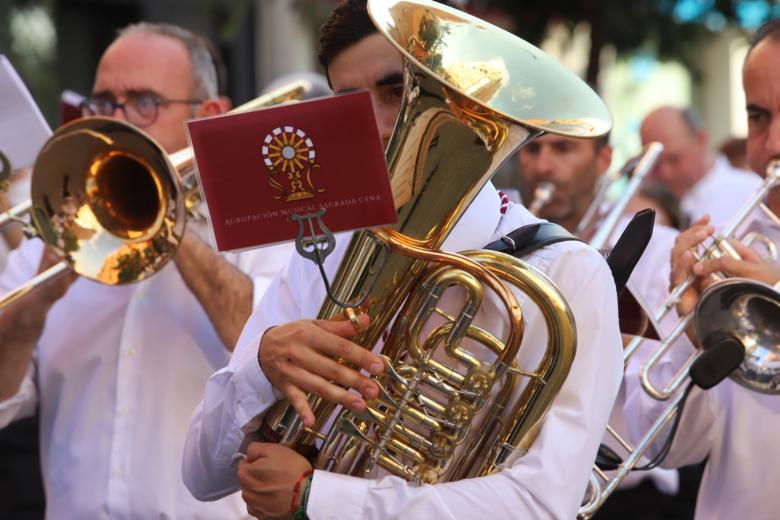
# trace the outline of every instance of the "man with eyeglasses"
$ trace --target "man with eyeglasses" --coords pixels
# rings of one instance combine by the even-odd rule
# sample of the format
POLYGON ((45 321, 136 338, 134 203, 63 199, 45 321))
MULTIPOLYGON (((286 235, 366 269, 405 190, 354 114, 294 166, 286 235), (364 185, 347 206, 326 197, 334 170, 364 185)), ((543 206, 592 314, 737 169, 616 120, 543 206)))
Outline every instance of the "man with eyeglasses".
MULTIPOLYGON (((180 475, 181 457, 187 424, 209 375, 226 364, 243 325, 273 275, 289 259, 290 246, 219 257, 204 243, 205 221, 190 222, 173 261, 144 282, 125 286, 105 286, 70 274, 38 290, 0 313, 0 427, 31 414, 40 406, 42 466, 49 518, 233 518, 247 516, 241 498, 234 495, 210 504, 197 503, 184 486, 180 475)), ((201 38, 173 25, 137 24, 124 29, 103 55, 98 66, 91 97, 83 106, 84 113, 119 118, 141 128, 171 153, 186 146, 184 122, 191 118, 222 113, 214 63, 201 38)), ((0 281, 0 292, 6 292, 56 261, 38 240, 29 240, 12 255, 0 281)))

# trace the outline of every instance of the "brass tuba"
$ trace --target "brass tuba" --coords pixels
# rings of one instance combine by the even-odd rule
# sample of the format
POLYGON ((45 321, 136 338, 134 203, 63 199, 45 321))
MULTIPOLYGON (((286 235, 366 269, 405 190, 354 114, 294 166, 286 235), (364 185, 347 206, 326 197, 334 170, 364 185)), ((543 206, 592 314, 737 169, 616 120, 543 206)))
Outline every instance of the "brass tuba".
MULTIPOLYGON (((316 438, 322 441, 314 466, 352 475, 366 475, 378 466, 413 483, 446 481, 495 472, 529 448, 555 395, 567 376, 576 345, 574 319, 567 304, 553 283, 530 265, 501 253, 480 250, 451 255, 438 250, 455 224, 498 166, 521 145, 545 132, 592 138, 606 133, 612 123, 603 102, 579 79, 525 41, 462 12, 428 0, 368 0, 368 11, 378 29, 405 57, 405 95, 386 155, 399 219, 395 228, 355 233, 332 283, 332 293, 343 302, 363 300, 372 323, 353 341, 372 350, 395 317, 382 351, 387 371, 376 379, 382 394, 357 415, 310 395, 316 425, 305 429, 291 406, 284 400, 266 413, 261 429, 266 439, 294 443, 299 451, 313 452, 316 438), (537 366, 523 371, 515 363, 523 335, 523 316, 509 284, 520 287, 541 309, 549 329, 547 351, 537 366), (485 287, 499 296, 510 323, 503 339, 471 323, 487 294, 485 287), (460 313, 447 313, 436 306, 441 294, 450 287, 461 287, 468 297, 460 313), (425 329, 432 315, 439 318, 432 331, 425 329), (517 400, 512 400, 524 377, 526 383, 517 400), (456 449, 466 455, 456 458, 456 449)), ((341 307, 326 299, 318 316, 326 320, 342 313, 341 307)))
MULTIPOLYGON (((192 213, 200 203, 200 194, 194 174, 191 147, 168 155, 157 142, 136 127, 115 119, 95 116, 76 120, 59 128, 44 145, 35 162, 32 175, 31 198, 0 215, 0 226, 12 221, 21 222, 28 237, 39 237, 61 257, 62 261, 1 297, 0 308, 20 299, 37 287, 70 270, 90 279, 109 285, 125 284, 142 280, 159 271, 173 256, 184 233, 187 212, 192 213), (29 213, 30 222, 21 218, 29 213)), ((232 112, 251 110, 301 98, 312 87, 308 81, 298 80, 285 85, 236 108, 232 112)))

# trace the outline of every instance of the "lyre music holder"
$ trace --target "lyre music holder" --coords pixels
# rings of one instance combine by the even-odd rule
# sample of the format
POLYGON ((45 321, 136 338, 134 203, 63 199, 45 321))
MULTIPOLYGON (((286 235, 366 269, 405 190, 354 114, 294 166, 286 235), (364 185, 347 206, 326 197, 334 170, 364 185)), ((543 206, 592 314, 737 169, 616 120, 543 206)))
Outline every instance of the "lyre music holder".
MULTIPOLYGON (((299 255, 315 263, 318 267, 329 298, 337 305, 345 309, 353 309, 361 307, 376 281, 377 275, 381 268, 374 273, 366 291, 353 303, 340 301, 331 291, 331 284, 324 267, 324 260, 335 250, 336 240, 334 235, 325 224, 321 218, 327 213, 325 207, 320 207, 316 213, 306 213, 302 215, 294 214, 289 218, 298 223, 298 229, 295 241, 296 250, 299 255)), ((384 265, 388 255, 388 249, 385 244, 377 241, 381 245, 380 250, 384 257, 380 265, 384 265)))

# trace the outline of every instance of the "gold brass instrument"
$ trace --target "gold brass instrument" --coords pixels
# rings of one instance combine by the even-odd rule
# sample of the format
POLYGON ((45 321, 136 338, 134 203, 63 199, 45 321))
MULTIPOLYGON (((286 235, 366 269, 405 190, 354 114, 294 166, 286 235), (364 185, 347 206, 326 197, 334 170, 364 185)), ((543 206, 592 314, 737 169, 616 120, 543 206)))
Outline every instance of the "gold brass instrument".
MULTIPOLYGON (((55 251, 63 260, 0 298, 0 308, 18 300, 37 287, 70 270, 80 275, 109 285, 124 284, 139 281, 155 273, 172 258, 184 233, 187 212, 200 204, 199 190, 194 176, 191 147, 168 155, 157 142, 140 130, 124 122, 106 117, 94 116, 76 120, 59 128, 44 145, 33 167, 31 199, 12 208, 0 217, 0 226, 13 221, 22 223, 29 237, 38 236, 55 251), (30 223, 21 218, 30 213, 30 223)), ((301 98, 310 87, 307 81, 295 81, 236 108, 233 112, 246 111, 301 98)))
MULTIPOLYGON (((657 400, 669 403, 634 447, 610 427, 607 431, 628 454, 610 477, 596 467, 591 479, 589 500, 579 511, 578 518, 590 518, 637 464, 676 416, 686 393, 682 387, 690 379, 689 369, 704 352, 725 340, 737 342, 744 350, 743 362, 728 376, 735 382, 750 390, 768 394, 780 393, 780 310, 780 294, 773 288, 756 281, 718 276, 719 280, 702 293, 694 310, 679 319, 671 330, 649 354, 640 369, 640 380, 644 391, 657 400), (699 350, 690 355, 667 384, 661 388, 651 380, 651 373, 689 326, 693 326, 699 341, 699 350)), ((780 160, 770 162, 763 183, 732 219, 719 236, 713 237, 700 258, 715 258, 725 255, 740 257, 729 241, 735 238, 742 227, 758 208, 775 224, 779 224, 777 217, 763 202, 769 192, 780 184, 780 160)), ((692 276, 672 290, 666 301, 651 317, 656 325, 674 309, 679 298, 696 280, 692 276)), ((627 364, 643 343, 643 338, 637 336, 624 349, 624 359, 627 364)))
MULTIPOLYGON (((508 464, 530 447, 573 359, 576 340, 572 313, 553 283, 530 265, 501 253, 477 250, 454 255, 437 250, 496 168, 520 146, 544 132, 591 138, 608 132, 611 117, 602 102, 590 88, 543 53, 514 36, 462 12, 428 0, 368 0, 368 11, 378 29, 405 57, 405 95, 386 155, 399 219, 395 228, 355 233, 330 286, 337 300, 355 302, 366 296, 363 311, 371 315, 371 323, 352 341, 372 350, 394 318, 391 331, 380 353, 386 358, 386 373, 376 378, 381 393, 359 414, 340 409, 310 394, 316 425, 306 429, 287 401, 278 402, 265 416, 261 430, 267 439, 294 443, 300 451, 313 451, 315 440, 323 441, 314 467, 363 476, 379 467, 410 481, 431 483, 491 473, 508 464), (547 324, 549 338, 546 353, 534 369, 522 370, 514 365, 523 334, 522 313, 508 283, 515 284, 540 306, 547 324), (509 322, 502 334, 477 327, 472 321, 490 292, 498 296, 509 322), (461 311, 443 310, 436 305, 443 293, 454 286, 467 295, 461 311), (528 383, 519 391, 520 377, 528 383)), ((342 314, 342 308, 331 300, 324 301, 318 317, 326 320, 342 314)))

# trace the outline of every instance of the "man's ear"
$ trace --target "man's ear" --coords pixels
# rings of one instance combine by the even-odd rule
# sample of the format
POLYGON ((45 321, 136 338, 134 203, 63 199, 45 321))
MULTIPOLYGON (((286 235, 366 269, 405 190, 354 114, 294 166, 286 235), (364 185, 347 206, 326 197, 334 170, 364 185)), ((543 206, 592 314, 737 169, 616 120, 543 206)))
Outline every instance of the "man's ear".
POLYGON ((609 144, 605 144, 599 149, 597 154, 598 168, 601 175, 606 172, 611 164, 612 160, 612 156, 613 150, 609 144))
POLYGON ((196 118, 218 115, 224 113, 229 109, 229 99, 227 103, 223 102, 222 98, 209 98, 199 104, 196 110, 196 118))

